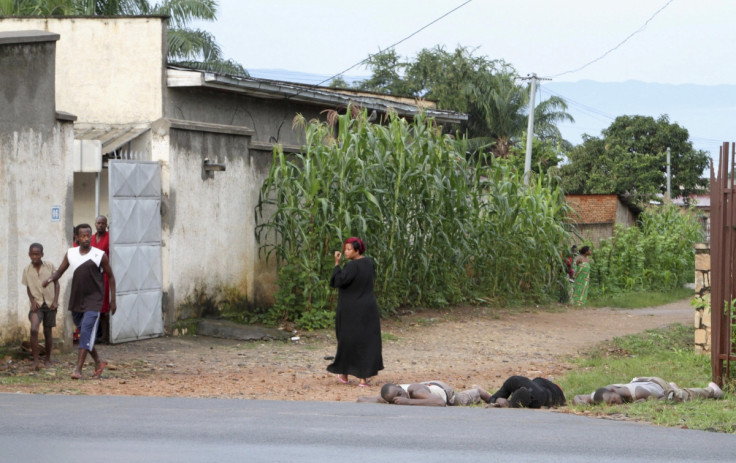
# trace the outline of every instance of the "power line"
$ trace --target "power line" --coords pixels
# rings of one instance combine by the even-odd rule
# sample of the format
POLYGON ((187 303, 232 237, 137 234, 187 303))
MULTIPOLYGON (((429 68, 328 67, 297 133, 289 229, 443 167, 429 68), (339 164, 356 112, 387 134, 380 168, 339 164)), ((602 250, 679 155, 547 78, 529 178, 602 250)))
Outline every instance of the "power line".
POLYGON ((617 49, 625 43, 635 35, 644 30, 648 25, 657 15, 671 4, 675 0, 668 0, 667 3, 660 8, 651 16, 646 21, 640 28, 630 34, 623 40, 614 47, 603 54, 597 58, 587 63, 582 66, 572 70, 566 71, 556 75, 552 76, 554 78, 579 71, 603 59, 609 54, 617 49))
POLYGON ((588 114, 594 116, 599 119, 605 119, 611 121, 615 120, 616 116, 614 116, 596 108, 587 105, 579 102, 559 93, 549 89, 548 87, 539 87, 546 93, 563 98, 568 105, 588 114))
MULTIPOLYGON (((472 2, 472 0, 468 0, 444 14, 407 36, 381 51, 390 50, 414 36, 463 7, 472 2)), ((370 55, 365 59, 332 76, 312 86, 318 87, 327 82, 365 63, 378 54, 370 55)))

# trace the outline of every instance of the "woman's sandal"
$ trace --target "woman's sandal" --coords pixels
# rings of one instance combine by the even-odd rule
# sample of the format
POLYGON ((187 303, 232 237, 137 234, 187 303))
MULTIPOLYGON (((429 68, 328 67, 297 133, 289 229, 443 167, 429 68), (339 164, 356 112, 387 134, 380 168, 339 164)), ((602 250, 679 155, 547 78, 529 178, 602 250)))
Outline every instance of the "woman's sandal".
POLYGON ((349 381, 346 376, 346 379, 344 379, 343 380, 342 375, 338 374, 337 377, 338 381, 344 384, 349 384, 349 381))

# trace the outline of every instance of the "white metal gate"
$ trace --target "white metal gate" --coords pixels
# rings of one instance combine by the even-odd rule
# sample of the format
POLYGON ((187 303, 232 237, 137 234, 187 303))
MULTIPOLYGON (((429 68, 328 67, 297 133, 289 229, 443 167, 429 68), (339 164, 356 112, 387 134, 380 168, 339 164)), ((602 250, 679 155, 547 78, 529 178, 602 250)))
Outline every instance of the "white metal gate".
POLYGON ((157 162, 118 160, 110 160, 109 166, 110 246, 110 260, 116 282, 116 292, 117 312, 110 319, 110 343, 116 343, 145 339, 163 335, 162 300, 161 223, 160 207, 161 201, 161 165, 157 162))

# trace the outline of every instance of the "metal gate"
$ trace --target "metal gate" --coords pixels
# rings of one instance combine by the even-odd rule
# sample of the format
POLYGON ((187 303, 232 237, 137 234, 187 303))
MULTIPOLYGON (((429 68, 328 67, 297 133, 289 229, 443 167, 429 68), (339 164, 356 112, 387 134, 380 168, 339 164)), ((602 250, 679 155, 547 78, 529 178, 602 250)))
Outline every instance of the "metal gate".
POLYGON ((734 310, 736 294, 736 274, 734 267, 734 259, 736 255, 736 189, 734 185, 734 179, 736 163, 734 157, 736 144, 723 143, 720 152, 720 159, 717 177, 711 165, 711 280, 711 359, 713 380, 722 386, 726 379, 731 377, 730 372, 731 362, 736 361, 736 345, 732 330, 736 327, 734 310))
POLYGON ((161 167, 158 162, 111 160, 109 164, 110 242, 110 260, 116 282, 116 292, 117 312, 110 319, 110 343, 116 343, 145 339, 163 335, 162 298, 161 223, 160 207, 161 201, 161 167))

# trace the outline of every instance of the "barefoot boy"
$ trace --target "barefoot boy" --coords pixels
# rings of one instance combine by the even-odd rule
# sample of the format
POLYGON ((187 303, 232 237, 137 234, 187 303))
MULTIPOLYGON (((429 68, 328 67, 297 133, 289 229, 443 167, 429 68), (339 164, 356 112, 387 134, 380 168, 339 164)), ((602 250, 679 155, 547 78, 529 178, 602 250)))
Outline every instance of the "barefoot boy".
POLYGON ((57 281, 67 269, 72 268, 72 283, 69 309, 72 313, 75 325, 80 328, 79 351, 76 368, 71 375, 72 379, 82 379, 82 368, 89 352, 95 363, 94 377, 99 378, 107 364, 98 354, 95 343, 104 293, 103 271, 108 277, 110 292, 110 315, 116 314, 115 279, 106 254, 102 251, 91 246, 92 228, 87 224, 79 224, 77 228, 77 237, 80 247, 74 247, 68 250, 58 270, 42 283, 42 287, 57 281))
POLYGON ((53 289, 49 286, 44 287, 43 282, 50 278, 56 269, 53 264, 43 261, 43 246, 38 243, 32 243, 29 248, 29 256, 32 262, 24 270, 22 277, 22 284, 26 286, 30 304, 29 319, 31 323, 31 336, 30 340, 33 358, 32 370, 39 369, 39 352, 38 335, 39 327, 43 324, 45 347, 44 366, 49 367, 51 363, 52 337, 52 330, 56 325, 56 317, 60 287, 58 281, 54 282, 53 289))

